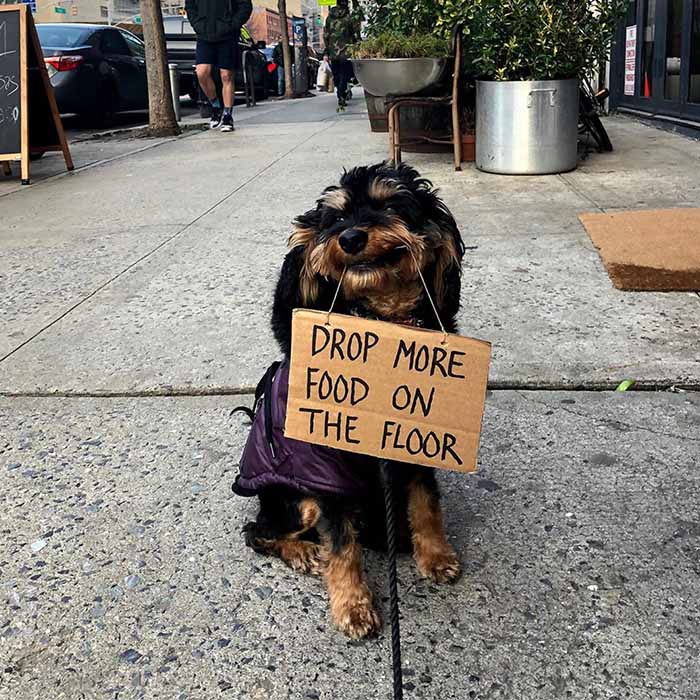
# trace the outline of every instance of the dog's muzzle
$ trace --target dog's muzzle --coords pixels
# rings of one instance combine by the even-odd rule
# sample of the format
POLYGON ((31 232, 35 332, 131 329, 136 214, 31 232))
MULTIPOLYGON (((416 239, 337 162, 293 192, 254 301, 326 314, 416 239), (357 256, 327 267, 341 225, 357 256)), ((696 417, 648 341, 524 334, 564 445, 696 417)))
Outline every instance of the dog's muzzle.
POLYGON ((344 252, 351 255, 355 255, 362 251, 367 244, 368 236, 366 232, 358 229, 350 229, 341 233, 337 241, 344 252))

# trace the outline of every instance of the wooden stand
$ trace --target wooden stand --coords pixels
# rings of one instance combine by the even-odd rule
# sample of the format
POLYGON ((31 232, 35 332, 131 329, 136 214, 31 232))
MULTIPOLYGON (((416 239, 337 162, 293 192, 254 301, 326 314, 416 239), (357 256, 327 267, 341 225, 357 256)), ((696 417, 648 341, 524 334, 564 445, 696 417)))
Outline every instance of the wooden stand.
POLYGON ((9 101, 10 93, 7 89, 0 107, 13 116, 19 111, 18 118, 4 120, 0 126, 5 132, 0 143, 12 142, 14 137, 13 131, 19 128, 19 152, 0 152, 0 160, 3 164, 3 171, 6 176, 11 174, 10 162, 20 160, 21 180, 22 185, 30 185, 30 154, 51 151, 62 151, 67 168, 70 172, 74 167, 47 72, 41 47, 32 16, 25 4, 13 5, 0 5, 0 29, 4 28, 4 32, 0 32, 0 63, 4 57, 7 65, 3 71, 17 83, 19 91, 19 103, 13 107, 9 101), (15 13, 14 17, 10 18, 10 13, 15 13))

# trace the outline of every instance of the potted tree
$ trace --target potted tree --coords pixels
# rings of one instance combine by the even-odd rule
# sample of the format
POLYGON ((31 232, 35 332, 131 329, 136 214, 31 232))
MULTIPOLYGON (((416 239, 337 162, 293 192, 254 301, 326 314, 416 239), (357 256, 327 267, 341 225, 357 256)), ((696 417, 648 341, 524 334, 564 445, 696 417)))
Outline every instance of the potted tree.
POLYGON ((627 5, 626 0, 459 0, 444 0, 436 30, 462 20, 466 30, 465 51, 477 77, 476 126, 476 165, 483 171, 510 174, 544 174, 573 170, 577 164, 578 91, 580 78, 594 71, 607 56, 615 28, 627 5))

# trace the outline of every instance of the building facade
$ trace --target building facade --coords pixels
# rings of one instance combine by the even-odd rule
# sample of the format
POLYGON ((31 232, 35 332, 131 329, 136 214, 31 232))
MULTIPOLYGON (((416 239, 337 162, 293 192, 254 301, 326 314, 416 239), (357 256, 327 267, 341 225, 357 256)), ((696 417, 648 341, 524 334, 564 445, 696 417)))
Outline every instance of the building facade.
MULTIPOLYGON (((251 17, 247 24, 248 29, 256 41, 264 41, 269 45, 274 44, 280 41, 281 34, 279 14, 276 10, 266 7, 257 6, 253 8, 251 17)), ((288 35, 291 40, 292 34, 292 26, 291 19, 288 18, 287 25, 288 35)))
MULTIPOLYGON (((292 40, 291 17, 302 17, 306 20, 308 39, 309 44, 316 50, 320 50, 323 44, 322 35, 323 24, 328 13, 328 6, 319 6, 318 0, 287 0, 286 5, 288 20, 288 29, 290 40, 292 40)), ((258 40, 263 40, 270 44, 277 43, 280 39, 278 5, 277 0, 253 0, 254 9, 248 26, 253 36, 258 40)))
MULTIPOLYGON (((139 0, 32 0, 26 3, 31 6, 36 22, 62 22, 137 25, 141 22, 139 0)), ((317 0, 287 0, 288 24, 288 36, 292 41, 292 16, 306 18, 309 45, 318 50, 322 47, 322 29, 328 11, 328 7, 319 7, 317 0)), ((276 44, 281 37, 277 0, 253 0, 253 12, 247 26, 254 39, 264 41, 268 44, 276 44)), ((160 0, 164 15, 184 14, 184 0, 160 0)))
POLYGON ((36 9, 33 14, 36 22, 110 23, 115 24, 119 23, 134 24, 140 23, 140 17, 139 0, 36 0, 36 9))
POLYGON ((630 0, 626 17, 620 28, 611 58, 611 105, 618 109, 651 115, 657 118, 700 127, 700 0, 630 0))

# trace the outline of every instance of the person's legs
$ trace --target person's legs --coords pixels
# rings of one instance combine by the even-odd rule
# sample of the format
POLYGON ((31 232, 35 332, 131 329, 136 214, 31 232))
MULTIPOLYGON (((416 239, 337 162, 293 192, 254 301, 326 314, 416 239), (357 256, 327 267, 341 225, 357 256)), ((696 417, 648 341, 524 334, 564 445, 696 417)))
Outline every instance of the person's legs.
POLYGON ((216 86, 212 76, 212 66, 217 63, 217 44, 199 39, 197 39, 195 55, 195 68, 198 81, 202 91, 208 100, 211 106, 210 128, 216 128, 220 125, 222 112, 220 102, 217 96, 216 86))
POLYGON ((223 91, 222 89, 224 106, 221 127, 221 131, 228 132, 234 131, 234 125, 232 112, 234 101, 235 90, 234 81, 234 71, 222 68, 220 71, 222 81, 223 91))
POLYGON ((336 89, 337 93, 338 101, 339 106, 342 103, 343 99, 344 92, 341 92, 342 72, 341 61, 337 59, 333 59, 331 62, 331 68, 336 89))
POLYGON ((234 76, 234 70, 221 68, 220 72, 223 88, 223 104, 225 109, 232 109, 234 104, 235 87, 234 76))
POLYGON ((342 61, 342 65, 345 77, 345 98, 346 102, 350 98, 351 94, 351 86, 350 82, 353 76, 353 68, 352 63, 349 59, 345 59, 342 61))
POLYGON ((211 105, 210 128, 214 129, 220 127, 222 116, 222 110, 220 101, 217 95, 216 86, 212 77, 212 64, 196 64, 196 70, 197 76, 202 90, 211 105))
POLYGON ((277 66, 278 90, 278 95, 282 97, 285 93, 285 79, 284 70, 282 66, 277 66))
POLYGON ((347 102, 348 75, 347 66, 348 60, 340 60, 338 68, 338 75, 339 75, 337 87, 338 101, 341 106, 345 106, 347 102))
POLYGON ((212 65, 207 63, 208 64, 196 64, 196 73, 198 81, 206 97, 213 103, 216 99, 216 90, 214 82, 212 78, 212 65))
POLYGON ((221 124, 221 130, 225 132, 229 132, 234 130, 234 126, 232 112, 234 104, 235 90, 234 80, 235 76, 237 37, 236 37, 219 42, 217 53, 218 63, 222 85, 223 114, 221 124))

